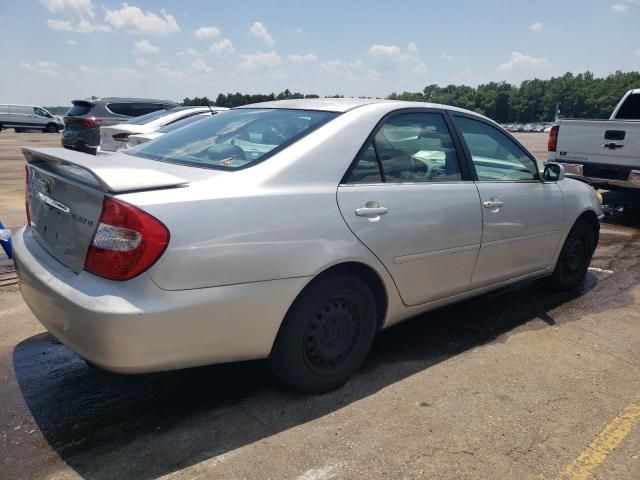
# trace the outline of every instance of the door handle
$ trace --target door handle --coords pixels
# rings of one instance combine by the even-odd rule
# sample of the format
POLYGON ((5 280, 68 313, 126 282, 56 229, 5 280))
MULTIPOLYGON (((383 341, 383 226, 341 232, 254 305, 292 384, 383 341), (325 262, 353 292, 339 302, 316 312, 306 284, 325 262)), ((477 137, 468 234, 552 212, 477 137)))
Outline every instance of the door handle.
POLYGON ((611 150, 619 149, 624 147, 624 145, 618 144, 614 142, 609 142, 611 143, 604 143, 602 146, 602 148, 607 148, 611 150))
POLYGON ((495 197, 491 197, 489 200, 482 202, 483 207, 488 209, 495 213, 496 213, 504 206, 504 202, 500 200, 495 197))
POLYGON ((378 217, 387 213, 388 209, 385 207, 377 206, 379 207, 365 207, 357 208, 355 211, 356 216, 366 217, 370 218, 374 217, 378 217))

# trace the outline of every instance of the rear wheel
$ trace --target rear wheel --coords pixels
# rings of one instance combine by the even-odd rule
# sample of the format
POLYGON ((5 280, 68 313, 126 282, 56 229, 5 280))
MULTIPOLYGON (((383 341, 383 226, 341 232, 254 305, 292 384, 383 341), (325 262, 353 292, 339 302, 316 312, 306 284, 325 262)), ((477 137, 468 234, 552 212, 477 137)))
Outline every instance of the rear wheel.
POLYGON ((550 284, 552 288, 559 290, 567 290, 572 289, 579 285, 583 280, 587 272, 595 247, 595 234, 592 225, 585 220, 578 220, 574 225, 566 239, 559 257, 554 271, 550 279, 550 284))
POLYGON ((371 347, 376 331, 376 304, 372 292, 363 280, 352 274, 335 274, 317 280, 306 288, 293 304, 281 327, 269 359, 270 367, 279 379, 295 389, 310 393, 320 393, 332 390, 342 385, 363 363, 371 347))

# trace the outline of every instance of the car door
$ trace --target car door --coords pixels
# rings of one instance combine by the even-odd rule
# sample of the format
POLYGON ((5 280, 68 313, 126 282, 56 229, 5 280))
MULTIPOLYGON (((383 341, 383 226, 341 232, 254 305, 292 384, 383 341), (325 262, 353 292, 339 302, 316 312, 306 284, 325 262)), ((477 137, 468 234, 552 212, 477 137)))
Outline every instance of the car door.
POLYGON ((481 212, 478 192, 458 154, 459 141, 451 133, 448 121, 441 111, 421 109, 417 111, 399 111, 383 119, 362 148, 337 191, 338 206, 349 227, 360 240, 387 268, 394 280, 405 304, 416 305, 455 295, 468 289, 480 246, 482 229, 481 212))
POLYGON ((34 126, 44 129, 47 124, 52 120, 50 116, 42 109, 38 107, 32 107, 33 112, 32 113, 34 117, 32 118, 34 126))
POLYGON ((482 205, 483 223, 482 245, 472 279, 472 287, 480 287, 546 269, 550 266, 561 236, 564 218, 564 204, 562 191, 555 182, 542 182, 536 160, 522 147, 500 128, 482 119, 461 114, 453 114, 453 120, 464 145, 465 153, 473 169, 482 205))

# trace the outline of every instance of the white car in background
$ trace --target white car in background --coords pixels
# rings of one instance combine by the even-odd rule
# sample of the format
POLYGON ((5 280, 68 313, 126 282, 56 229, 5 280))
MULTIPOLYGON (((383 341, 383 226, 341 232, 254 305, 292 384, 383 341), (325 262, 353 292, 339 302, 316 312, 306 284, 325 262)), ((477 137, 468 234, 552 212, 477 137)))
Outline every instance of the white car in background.
POLYGON ((228 109, 220 107, 177 107, 166 110, 160 110, 135 118, 123 123, 100 128, 100 145, 97 151, 97 155, 111 154, 131 147, 128 144, 130 135, 139 134, 146 134, 154 132, 161 128, 179 121, 186 118, 203 113, 216 113, 228 109))
POLYGON ((171 123, 155 131, 147 133, 131 135, 128 138, 127 148, 132 148, 160 137, 165 134, 201 120, 218 112, 215 110, 211 111, 208 109, 204 112, 198 113, 171 123))

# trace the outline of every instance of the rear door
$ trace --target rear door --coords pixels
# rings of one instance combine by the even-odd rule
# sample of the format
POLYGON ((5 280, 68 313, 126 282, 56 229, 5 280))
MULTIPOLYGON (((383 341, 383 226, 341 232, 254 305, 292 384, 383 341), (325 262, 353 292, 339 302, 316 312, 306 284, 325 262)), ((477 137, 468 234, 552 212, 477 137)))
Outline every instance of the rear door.
POLYGON ((500 128, 478 118, 456 113, 452 116, 464 144, 465 152, 473 168, 482 205, 483 227, 482 245, 472 280, 472 287, 480 287, 542 270, 550 266, 561 236, 564 219, 564 204, 562 191, 556 183, 542 182, 536 160, 500 128))
POLYGON ((441 111, 421 109, 416 111, 402 110, 384 118, 363 147, 337 192, 338 204, 344 219, 354 233, 384 264, 392 276, 405 304, 416 305, 447 297, 467 290, 480 247, 482 228, 481 214, 478 192, 457 152, 457 140, 451 133, 448 121, 441 111))

